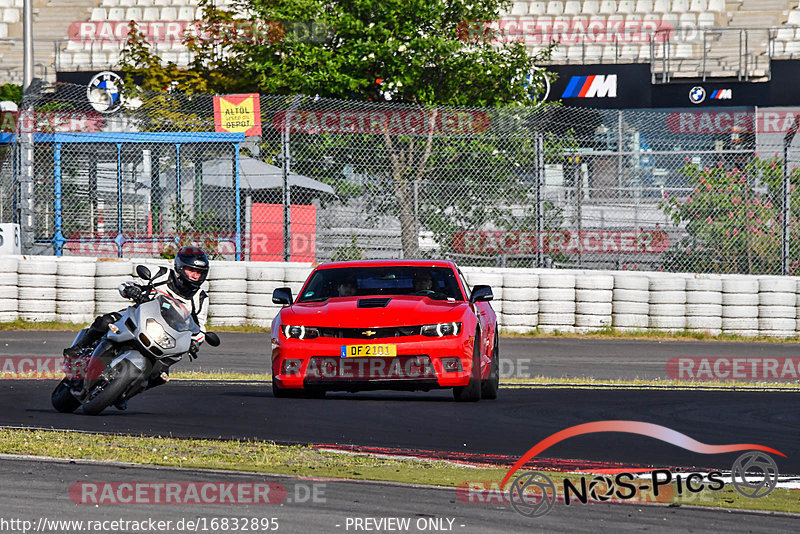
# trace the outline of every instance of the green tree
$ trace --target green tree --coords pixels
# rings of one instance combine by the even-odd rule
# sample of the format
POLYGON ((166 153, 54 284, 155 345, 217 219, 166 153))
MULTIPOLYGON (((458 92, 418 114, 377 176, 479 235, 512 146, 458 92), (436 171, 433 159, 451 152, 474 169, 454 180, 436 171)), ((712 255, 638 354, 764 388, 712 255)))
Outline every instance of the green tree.
POLYGON ((8 83, 0 85, 0 101, 11 101, 20 104, 22 100, 23 92, 21 85, 13 84, 8 83))
MULTIPOLYGON (((660 205, 676 226, 683 226, 688 235, 672 246, 665 256, 663 266, 665 270, 698 272, 780 274, 781 267, 783 214, 782 210, 783 162, 777 157, 764 159, 754 158, 743 169, 727 167, 721 163, 716 167, 703 167, 687 162, 680 171, 692 189, 687 197, 666 196, 660 205)), ((791 271, 795 275, 800 269, 800 240, 800 219, 795 215, 789 220, 791 271)), ((791 186, 790 203, 793 209, 800 205, 800 170, 792 168, 789 176, 791 186)))
MULTIPOLYGON (((121 67, 146 89, 162 90, 167 87, 183 93, 259 91, 274 94, 302 94, 365 102, 406 104, 425 109, 432 124, 436 122, 440 107, 484 107, 533 106, 544 91, 544 73, 533 68, 550 54, 549 48, 531 57, 522 43, 498 40, 482 21, 498 19, 501 10, 510 6, 509 0, 476 0, 469 3, 458 0, 242 0, 235 8, 249 23, 203 0, 205 27, 184 39, 195 57, 187 70, 163 63, 136 31, 131 31, 121 67)), ((320 135, 313 141, 322 145, 360 143, 365 152, 382 152, 369 163, 367 171, 387 180, 401 228, 404 257, 418 257, 419 215, 416 204, 422 182, 437 179, 441 165, 476 157, 477 151, 488 150, 490 155, 502 152, 495 141, 475 139, 454 143, 430 129, 422 134, 408 135, 389 132, 341 141, 342 136, 320 143, 320 135)), ((194 120, 184 114, 174 119, 176 99, 167 98, 158 108, 164 110, 154 124, 173 126, 194 120)), ((506 150, 506 159, 515 157, 506 150)))

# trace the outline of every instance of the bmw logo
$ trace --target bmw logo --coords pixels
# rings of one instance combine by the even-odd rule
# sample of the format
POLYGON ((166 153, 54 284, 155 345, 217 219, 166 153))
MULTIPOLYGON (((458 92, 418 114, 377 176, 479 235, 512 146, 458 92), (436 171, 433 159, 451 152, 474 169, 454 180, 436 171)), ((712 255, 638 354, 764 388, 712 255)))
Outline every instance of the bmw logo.
POLYGON ((704 88, 699 86, 695 86, 690 90, 689 95, 689 99, 693 104, 697 104, 701 103, 705 100, 706 96, 706 92, 704 88))
POLYGON ((122 86, 122 79, 118 74, 108 71, 104 71, 97 74, 91 79, 87 88, 87 98, 93 109, 100 113, 112 113, 118 111, 122 105, 122 98, 121 94, 122 86))

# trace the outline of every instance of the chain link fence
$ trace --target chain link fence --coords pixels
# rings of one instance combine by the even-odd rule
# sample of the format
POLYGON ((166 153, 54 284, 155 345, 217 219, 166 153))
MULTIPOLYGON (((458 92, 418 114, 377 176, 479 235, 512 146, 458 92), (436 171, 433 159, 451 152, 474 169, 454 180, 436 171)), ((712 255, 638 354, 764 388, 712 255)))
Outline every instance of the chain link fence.
MULTIPOLYGON (((123 105, 115 113, 97 113, 88 103, 85 87, 60 84, 26 95, 35 116, 33 253, 140 256, 167 255, 182 243, 197 242, 220 258, 274 261, 323 261, 365 258, 449 258, 465 265, 777 274, 799 270, 800 175, 794 164, 800 156, 793 142, 796 112, 784 110, 596 110, 550 106, 535 108, 423 109, 389 103, 354 102, 314 97, 260 95, 262 135, 216 133, 212 96, 159 93, 123 95, 123 105)), ((6 144, 0 179, 3 221, 20 221, 20 186, 24 134, 6 144)))

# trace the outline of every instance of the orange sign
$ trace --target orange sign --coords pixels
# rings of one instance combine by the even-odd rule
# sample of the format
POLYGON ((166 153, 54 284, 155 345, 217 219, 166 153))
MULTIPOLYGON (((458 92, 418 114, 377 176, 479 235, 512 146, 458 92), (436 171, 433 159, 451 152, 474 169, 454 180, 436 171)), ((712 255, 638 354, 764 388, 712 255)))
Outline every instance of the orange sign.
POLYGON ((256 135, 262 135, 261 124, 259 93, 219 96, 214 97, 215 132, 243 133, 247 136, 256 135))

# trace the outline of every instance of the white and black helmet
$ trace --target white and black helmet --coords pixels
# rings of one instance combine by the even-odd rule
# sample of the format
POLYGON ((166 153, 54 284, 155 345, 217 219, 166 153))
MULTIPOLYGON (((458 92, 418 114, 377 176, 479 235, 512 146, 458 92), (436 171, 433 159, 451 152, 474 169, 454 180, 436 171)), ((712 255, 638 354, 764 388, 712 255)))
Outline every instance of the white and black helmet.
POLYGON ((189 298, 197 292, 205 281, 208 275, 209 269, 209 261, 207 255, 201 248, 194 246, 185 246, 178 251, 174 261, 174 278, 175 289, 184 296, 189 298))

